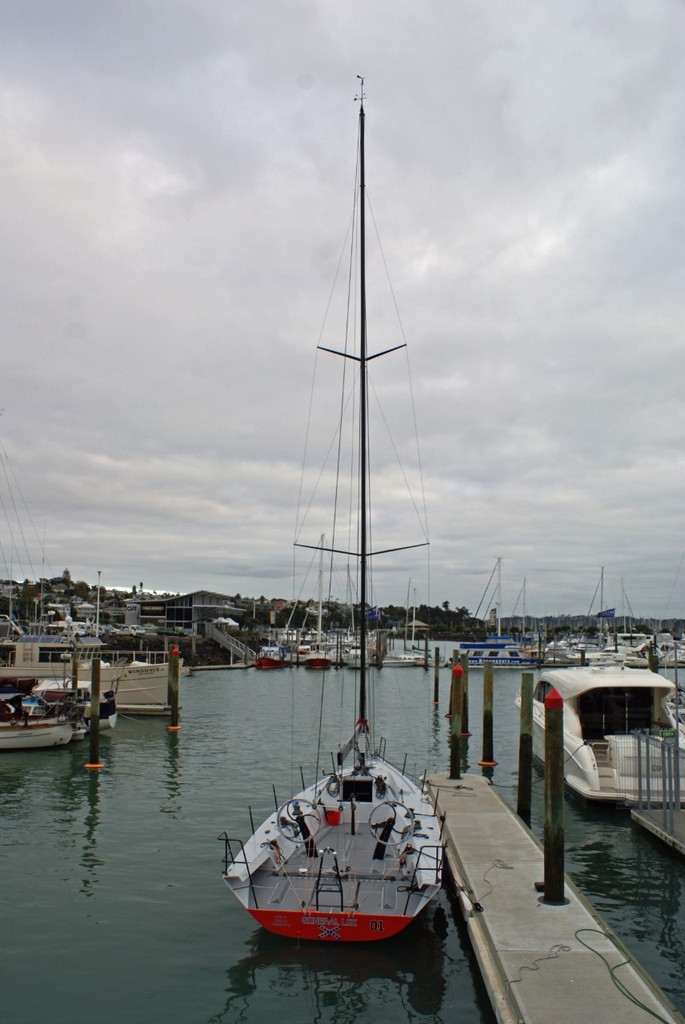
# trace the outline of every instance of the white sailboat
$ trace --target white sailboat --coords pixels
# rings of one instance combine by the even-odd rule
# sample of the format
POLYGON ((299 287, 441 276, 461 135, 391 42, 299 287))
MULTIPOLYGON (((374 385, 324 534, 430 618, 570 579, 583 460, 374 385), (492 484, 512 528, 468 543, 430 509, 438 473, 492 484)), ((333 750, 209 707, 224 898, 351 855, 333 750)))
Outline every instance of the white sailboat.
POLYGON ((359 354, 334 353, 359 364, 359 548, 351 553, 359 560, 360 616, 358 702, 352 736, 337 752, 333 770, 276 808, 245 843, 225 835, 219 837, 225 842, 224 880, 245 909, 267 930, 290 938, 330 941, 367 941, 387 938, 403 930, 427 905, 440 889, 443 854, 441 828, 423 781, 413 778, 385 758, 385 745, 374 741, 368 698, 370 671, 367 643, 367 572, 370 559, 367 478, 368 472, 367 367, 370 357, 367 352, 365 242, 364 97, 362 80, 359 115, 359 197, 360 311, 359 354))
POLYGON ((311 670, 321 670, 330 668, 333 663, 333 659, 324 642, 322 630, 323 590, 323 558, 325 537, 322 533, 320 543, 320 555, 318 577, 318 597, 317 630, 315 643, 307 652, 303 658, 304 667, 311 670))
POLYGON ((81 738, 86 734, 80 707, 72 697, 56 700, 47 700, 40 696, 27 695, 24 690, 5 684, 0 687, 0 751, 13 750, 42 749, 66 745, 74 739, 81 738))
POLYGON ((414 590, 414 597, 413 606, 410 606, 411 577, 408 584, 407 593, 404 636, 403 647, 401 651, 397 651, 393 648, 383 654, 382 663, 385 668, 406 668, 426 667, 426 652, 417 650, 415 645, 416 617, 416 599, 414 590), (411 623, 409 616, 411 610, 411 623))

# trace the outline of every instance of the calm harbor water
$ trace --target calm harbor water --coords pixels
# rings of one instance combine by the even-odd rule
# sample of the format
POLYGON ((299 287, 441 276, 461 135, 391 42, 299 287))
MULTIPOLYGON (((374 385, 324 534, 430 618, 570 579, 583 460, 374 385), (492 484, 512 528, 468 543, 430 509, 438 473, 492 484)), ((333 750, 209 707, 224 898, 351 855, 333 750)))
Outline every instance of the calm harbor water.
MULTIPOLYGON (((493 1024, 494 1019, 462 926, 445 893, 430 911, 394 940, 362 947, 292 943, 261 931, 239 906, 221 880, 222 831, 246 837, 250 833, 249 804, 257 822, 273 807, 272 783, 281 802, 316 772, 321 676, 299 669, 276 673, 203 671, 182 680, 182 731, 172 735, 161 720, 121 719, 115 731, 100 742, 105 767, 97 776, 86 771, 87 743, 51 751, 5 754, 0 757, 1 825, 0 846, 5 884, 0 941, 5 977, 2 1018, 10 1024, 121 1024, 191 1024, 259 1022, 278 1014, 291 1024, 413 1021, 493 1024)), ((685 1012, 685 864, 634 825, 626 812, 592 808, 570 799, 566 806, 567 871, 680 1010, 685 1012)), ((380 673, 377 691, 377 733, 388 737, 388 757, 416 769, 447 770, 449 762, 447 704, 449 671, 441 671, 441 707, 432 708, 433 671, 405 669, 380 673)), ((518 718, 513 702, 521 673, 504 670, 495 673, 495 785, 515 804, 518 718)), ((330 753, 349 732, 354 672, 328 672, 324 700, 324 736, 317 753, 320 771, 330 768, 330 753)), ((479 772, 481 672, 470 671, 469 772, 479 772)), ((543 777, 535 776, 533 829, 541 832, 543 777)))

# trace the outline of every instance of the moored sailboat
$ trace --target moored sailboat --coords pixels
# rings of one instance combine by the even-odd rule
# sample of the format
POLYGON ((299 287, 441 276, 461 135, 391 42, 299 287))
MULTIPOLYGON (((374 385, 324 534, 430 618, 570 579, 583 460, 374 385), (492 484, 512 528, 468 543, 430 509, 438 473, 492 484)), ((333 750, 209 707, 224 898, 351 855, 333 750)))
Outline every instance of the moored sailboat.
POLYGON ((323 555, 325 538, 322 534, 318 580, 318 586, 319 590, 318 599, 317 628, 315 645, 310 648, 303 657, 304 667, 311 670, 324 670, 330 668, 333 663, 333 659, 323 640, 322 629, 323 594, 323 555))
POLYGON ((86 732, 81 709, 74 694, 50 701, 39 695, 27 694, 9 684, 0 686, 0 751, 42 749, 68 745, 73 739, 82 738, 86 732))
POLYGON ((275 809, 246 842, 225 835, 224 880, 245 909, 267 930, 292 938, 331 941, 373 941, 400 933, 428 904, 440 889, 443 854, 441 828, 423 780, 415 778, 386 759, 384 742, 374 741, 369 701, 370 665, 368 646, 368 569, 370 560, 368 510, 368 471, 367 366, 370 358, 367 351, 365 246, 364 96, 362 80, 359 115, 359 191, 360 319, 358 355, 319 348, 357 363, 359 378, 358 435, 359 498, 358 549, 341 553, 358 558, 359 578, 358 695, 351 738, 338 749, 332 770, 275 809))
POLYGON ((291 663, 288 650, 284 645, 274 644, 261 646, 254 666, 258 670, 262 671, 286 668, 291 663))

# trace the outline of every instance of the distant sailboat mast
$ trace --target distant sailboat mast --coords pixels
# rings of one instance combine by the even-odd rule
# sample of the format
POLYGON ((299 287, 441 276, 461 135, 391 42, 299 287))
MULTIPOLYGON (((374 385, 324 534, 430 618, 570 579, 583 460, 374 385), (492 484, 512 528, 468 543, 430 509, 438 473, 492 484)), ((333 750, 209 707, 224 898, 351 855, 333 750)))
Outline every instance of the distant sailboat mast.
POLYGON ((321 548, 319 560, 318 581, 318 604, 317 627, 317 647, 321 650, 322 644, 322 621, 323 599, 323 560, 325 535, 321 534, 320 542, 321 548))
MULTIPOLYGON (((403 649, 406 652, 408 648, 409 626, 410 596, 411 578, 410 576, 408 584, 406 601, 405 618, 404 645, 403 649)), ((412 641, 413 639, 413 630, 412 632, 412 641)))
POLYGON ((523 604, 522 627, 522 639, 525 635, 526 631, 526 579, 524 576, 523 583, 523 604))

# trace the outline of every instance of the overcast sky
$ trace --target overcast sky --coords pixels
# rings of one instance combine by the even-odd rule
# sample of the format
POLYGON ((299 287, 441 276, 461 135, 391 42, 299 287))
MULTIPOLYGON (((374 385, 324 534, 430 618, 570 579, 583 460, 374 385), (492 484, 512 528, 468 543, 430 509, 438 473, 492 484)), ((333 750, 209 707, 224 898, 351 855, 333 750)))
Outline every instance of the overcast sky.
MULTIPOLYGON (((604 605, 660 617, 685 615, 685 361, 684 357, 685 5, 679 0, 413 0, 116 0, 7 0, 0 6, 2 325, 2 571, 20 578, 62 573, 114 585, 290 597, 298 493, 316 348, 352 205, 359 73, 366 77, 368 191, 407 343, 430 536, 430 567, 391 558, 375 580, 378 603, 404 603, 410 575, 417 600, 477 608, 498 556, 502 559, 501 614, 511 614, 525 581, 528 614, 599 611, 598 580, 604 566, 604 605)), ((403 340, 382 320, 372 349, 403 340)), ((394 370, 378 377, 392 397, 394 370)))

